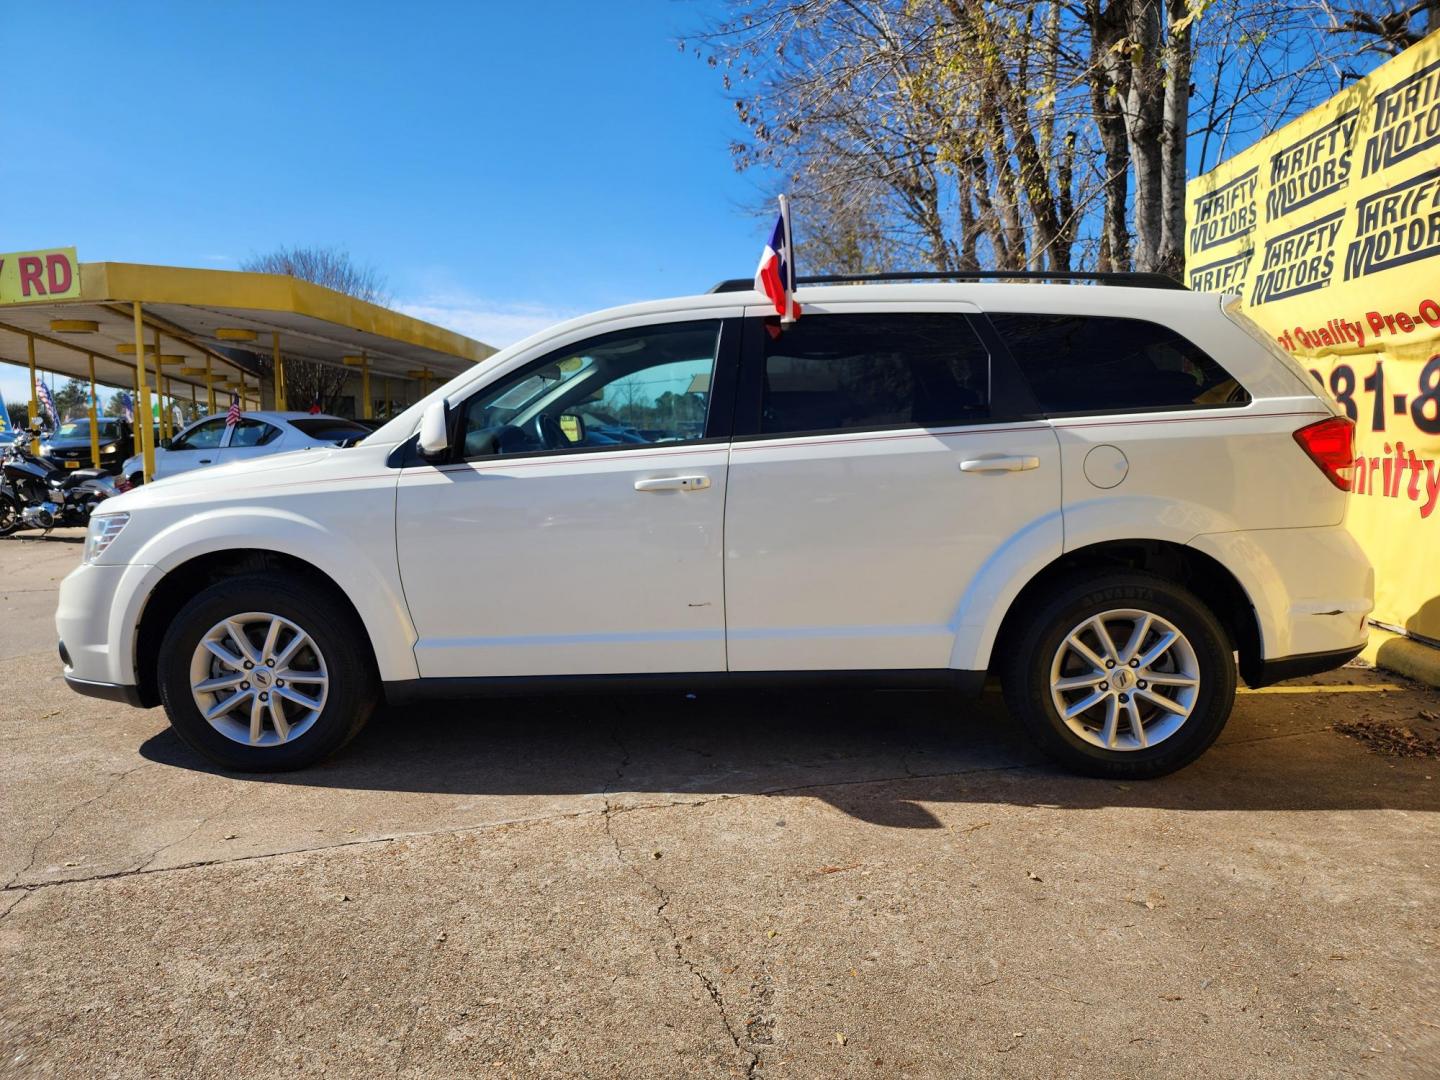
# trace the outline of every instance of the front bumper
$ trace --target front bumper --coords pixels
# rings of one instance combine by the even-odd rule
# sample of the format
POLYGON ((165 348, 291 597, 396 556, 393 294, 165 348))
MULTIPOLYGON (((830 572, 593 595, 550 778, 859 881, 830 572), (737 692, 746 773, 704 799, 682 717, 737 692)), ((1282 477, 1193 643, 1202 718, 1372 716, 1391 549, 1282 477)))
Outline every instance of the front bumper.
MULTIPOLYGON (((82 468, 92 468, 92 460, 87 449, 83 454, 73 455, 62 453, 52 455, 53 459, 59 463, 67 472, 82 468)), ((109 455, 101 454, 99 467, 114 475, 119 474, 124 460, 118 452, 109 455)))
POLYGON ((66 680, 77 692, 129 702, 128 692, 139 694, 135 668, 135 631, 139 621, 139 606, 148 594, 147 576, 158 572, 153 566, 134 564, 111 565, 82 563, 61 581, 55 623, 66 680))

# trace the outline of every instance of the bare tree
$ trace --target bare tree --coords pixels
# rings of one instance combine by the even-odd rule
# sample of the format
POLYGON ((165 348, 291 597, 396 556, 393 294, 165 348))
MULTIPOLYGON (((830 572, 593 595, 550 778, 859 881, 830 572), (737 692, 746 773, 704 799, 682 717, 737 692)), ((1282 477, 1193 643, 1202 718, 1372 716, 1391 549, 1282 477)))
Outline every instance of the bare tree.
MULTIPOLYGON (((332 289, 371 303, 386 305, 390 300, 384 277, 373 267, 355 263, 344 248, 317 247, 281 247, 269 253, 253 256, 240 265, 244 271, 287 275, 332 289)), ((292 408, 307 408, 317 404, 322 411, 334 411, 349 375, 344 369, 288 356, 285 361, 287 404, 292 408)), ((272 363, 268 356, 257 355, 256 359, 263 373, 273 379, 272 363)))
POLYGON ((1320 6, 1328 21, 1328 30, 1332 34, 1359 41, 1363 47, 1387 55, 1395 55, 1420 41, 1428 34, 1440 29, 1440 0, 1416 0, 1412 3, 1336 4, 1326 0, 1320 0, 1320 6))
POLYGON ((1357 53, 1400 46, 1414 37, 1417 20, 1440 0, 1396 9, 1397 0, 1354 0, 1355 9, 1260 0, 731 0, 730 17, 708 28, 691 49, 719 71, 749 136, 732 147, 737 168, 776 170, 799 208, 801 249, 809 264, 848 271, 916 263, 943 270, 985 267, 1065 269, 1080 265, 1184 274, 1185 182, 1241 145, 1267 133, 1339 90, 1357 53), (1317 51, 1314 40, 1335 34, 1337 47, 1317 51))

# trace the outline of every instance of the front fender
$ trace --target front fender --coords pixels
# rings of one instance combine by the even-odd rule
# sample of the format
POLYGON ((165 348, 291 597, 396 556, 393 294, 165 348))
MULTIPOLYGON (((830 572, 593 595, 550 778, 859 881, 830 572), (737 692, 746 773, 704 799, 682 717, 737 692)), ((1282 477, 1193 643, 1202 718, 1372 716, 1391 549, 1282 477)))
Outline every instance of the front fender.
POLYGON ((192 559, 226 551, 273 551, 302 560, 328 576, 344 592, 357 611, 368 633, 382 681, 394 681, 418 678, 413 649, 416 636, 400 586, 395 550, 392 501, 386 514, 376 515, 372 501, 363 521, 345 522, 346 527, 324 524, 297 511, 281 507, 248 505, 207 509, 174 522, 148 537, 129 559, 146 569, 118 621, 126 639, 120 642, 122 656, 134 656, 134 638, 146 602, 164 577, 192 559))

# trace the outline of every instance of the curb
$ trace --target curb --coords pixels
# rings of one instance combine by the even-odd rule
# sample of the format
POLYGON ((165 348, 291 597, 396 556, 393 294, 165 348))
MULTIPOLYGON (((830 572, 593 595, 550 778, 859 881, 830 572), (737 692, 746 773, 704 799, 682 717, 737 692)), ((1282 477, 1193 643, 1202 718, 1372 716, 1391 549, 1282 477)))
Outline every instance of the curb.
POLYGON ((1374 665, 1440 689, 1440 649, 1419 642, 1413 639, 1372 626, 1370 630, 1368 643, 1360 657, 1374 665))

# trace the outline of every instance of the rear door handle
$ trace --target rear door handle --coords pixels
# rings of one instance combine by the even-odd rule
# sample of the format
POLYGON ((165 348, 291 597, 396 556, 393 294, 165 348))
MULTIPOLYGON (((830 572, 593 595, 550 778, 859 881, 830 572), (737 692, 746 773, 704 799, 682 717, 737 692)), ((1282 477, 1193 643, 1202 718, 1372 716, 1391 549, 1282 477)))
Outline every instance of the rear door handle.
POLYGON ((636 491, 644 492, 665 491, 694 491, 709 488, 711 481, 707 475, 688 475, 690 476, 656 477, 635 480, 634 487, 636 491))
POLYGON ((961 471, 969 473, 998 472, 1015 472, 1032 470, 1039 467, 1039 458, 1035 456, 1000 456, 985 458, 963 460, 960 465, 961 471))

